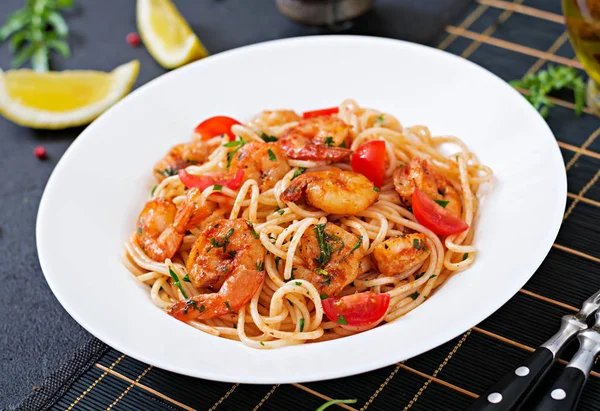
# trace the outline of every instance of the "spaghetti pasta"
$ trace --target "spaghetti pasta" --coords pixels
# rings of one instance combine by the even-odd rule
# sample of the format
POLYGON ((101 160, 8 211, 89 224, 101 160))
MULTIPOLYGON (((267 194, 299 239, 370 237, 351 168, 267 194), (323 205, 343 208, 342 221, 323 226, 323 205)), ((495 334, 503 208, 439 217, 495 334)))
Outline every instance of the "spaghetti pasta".
MULTIPOLYGON (((467 268, 475 261, 474 221, 478 208, 477 191, 492 178, 492 171, 481 163, 461 140, 452 136, 432 136, 426 126, 405 127, 392 115, 359 106, 354 100, 344 100, 333 115, 310 120, 287 110, 263 112, 246 124, 230 127, 236 139, 229 142, 225 136, 194 137, 191 143, 200 157, 169 164, 169 153, 154 172, 161 179, 140 217, 137 229, 126 242, 123 263, 139 282, 148 285, 152 302, 192 326, 211 335, 238 340, 251 347, 261 349, 341 338, 399 318, 425 302, 452 274, 467 268), (351 324, 342 314, 333 319, 324 309, 325 301, 366 294, 389 296, 389 303, 378 320, 368 324, 351 324), (416 188, 426 193, 448 213, 461 220, 469 228, 447 235, 436 234, 435 228, 418 219, 405 192, 413 193, 416 188), (348 157, 372 140, 385 145, 383 182, 378 189, 362 174, 353 173, 348 157), (448 144, 459 150, 447 157, 439 146, 448 144), (215 309, 213 303, 227 306, 215 309)), ((188 149, 179 145, 179 153, 188 149)))

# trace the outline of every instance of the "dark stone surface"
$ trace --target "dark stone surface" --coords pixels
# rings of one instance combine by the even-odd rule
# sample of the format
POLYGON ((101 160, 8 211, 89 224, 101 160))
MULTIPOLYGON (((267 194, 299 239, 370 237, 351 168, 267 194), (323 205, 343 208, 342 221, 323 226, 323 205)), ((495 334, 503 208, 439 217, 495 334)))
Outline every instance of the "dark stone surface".
MULTIPOLYGON (((48 177, 63 153, 83 128, 60 131, 35 131, 15 125, 0 117, 0 166, 4 173, 0 188, 0 408, 10 407, 24 397, 90 337, 62 308, 49 289, 39 266, 35 242, 35 224, 38 205, 48 177), (36 160, 32 152, 36 145, 45 145, 50 157, 45 161, 36 160)), ((141 60, 141 69, 136 88, 165 72, 150 56, 143 47, 131 48, 125 41, 126 34, 135 30, 135 2, 131 0, 77 0, 75 9, 66 15, 72 33, 69 41, 74 52, 70 59, 54 58, 53 69, 90 69, 109 70, 134 58, 141 60)), ((272 0, 177 0, 176 4, 209 50, 214 53, 249 44, 281 38, 328 33, 326 29, 298 25, 281 16, 272 0)), ((426 43, 432 42, 447 23, 460 16, 469 0, 377 0, 374 9, 357 20, 347 33, 391 37, 426 43)), ((4 22, 8 14, 23 4, 24 0, 1 0, 0 5, 0 21, 4 22)), ((0 68, 9 69, 11 58, 8 45, 3 43, 0 47, 0 68)))

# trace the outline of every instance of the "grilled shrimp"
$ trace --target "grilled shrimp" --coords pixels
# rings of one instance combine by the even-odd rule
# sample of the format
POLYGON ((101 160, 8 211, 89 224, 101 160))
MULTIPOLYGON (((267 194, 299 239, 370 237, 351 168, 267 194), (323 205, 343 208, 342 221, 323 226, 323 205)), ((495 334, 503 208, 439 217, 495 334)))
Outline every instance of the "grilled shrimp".
POLYGON ((250 142, 241 147, 234 155, 231 164, 232 173, 242 168, 245 172, 244 177, 245 180, 253 179, 258 182, 261 190, 264 191, 273 188, 277 182, 283 178, 291 169, 288 163, 285 155, 278 143, 272 143, 250 142))
POLYGON ((178 250, 187 229, 199 223, 210 214, 210 209, 198 206, 195 201, 196 196, 200 193, 198 189, 191 189, 179 209, 171 200, 162 198, 155 198, 147 202, 139 216, 137 227, 137 241, 142 249, 151 259, 161 262, 168 258, 172 258, 178 250))
POLYGON ((378 268, 381 273, 387 276, 393 276, 399 274, 408 270, 423 262, 429 256, 430 252, 425 245, 425 235, 421 233, 415 233, 413 234, 408 234, 395 238, 388 239, 377 246, 373 251, 373 257, 378 268))
POLYGON ((250 275, 259 275, 264 269, 264 260, 266 251, 248 220, 240 219, 231 220, 219 219, 207 226, 199 236, 190 253, 186 265, 189 278, 194 286, 200 288, 208 288, 212 290, 218 290, 226 283, 228 278, 241 270, 250 275))
POLYGON ((363 256, 360 246, 361 240, 335 224, 328 223, 315 226, 312 230, 307 230, 301 238, 298 248, 300 256, 306 263, 308 267, 298 267, 294 273, 294 277, 310 281, 320 293, 329 296, 333 296, 337 294, 345 287, 356 279, 360 268, 360 261, 363 256))
POLYGON ((430 167, 427 161, 418 157, 414 157, 409 163, 402 166, 393 172, 393 180, 395 188, 398 193, 403 204, 407 206, 412 206, 412 196, 415 188, 417 188, 429 196, 432 200, 448 201, 445 209, 455 216, 461 218, 462 212, 462 208, 460 196, 456 190, 446 178, 430 167))
POLYGON ((209 156, 220 144, 220 140, 216 140, 210 144, 206 141, 199 140, 195 140, 190 142, 180 144, 173 146, 165 156, 155 164, 153 172, 159 182, 172 175, 176 175, 179 170, 191 165, 201 164, 207 161, 209 156))
POLYGON ((350 155, 352 151, 344 147, 349 145, 352 127, 337 117, 331 116, 323 116, 313 118, 305 119, 299 121, 298 125, 290 128, 282 133, 279 140, 284 151, 289 158, 303 160, 310 160, 339 162, 350 155))
POLYGON ((371 181, 361 174, 349 171, 344 171, 337 169, 332 170, 306 173, 295 178, 282 194, 281 199, 286 202, 293 202, 299 200, 302 196, 306 196, 307 201, 310 205, 332 214, 343 214, 356 215, 365 210, 376 201, 379 195, 371 181))
POLYGON ((199 320, 208 319, 221 316, 232 312, 236 312, 243 308, 252 298, 264 281, 264 271, 258 271, 255 269, 247 269, 243 266, 238 266, 225 281, 217 293, 200 294, 192 297, 185 300, 174 303, 168 313, 180 321, 199 320))
POLYGON ((265 110, 260 113, 254 117, 251 121, 251 123, 268 127, 274 127, 281 126, 288 123, 300 121, 303 118, 295 112, 291 110, 265 110))

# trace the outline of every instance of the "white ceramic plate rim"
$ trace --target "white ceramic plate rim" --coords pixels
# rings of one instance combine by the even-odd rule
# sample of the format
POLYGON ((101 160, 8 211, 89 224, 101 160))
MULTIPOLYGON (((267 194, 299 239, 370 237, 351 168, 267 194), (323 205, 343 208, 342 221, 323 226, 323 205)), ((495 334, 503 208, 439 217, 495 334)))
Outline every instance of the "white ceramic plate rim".
MULTIPOLYGON (((448 53, 427 47, 397 40, 356 36, 314 36, 271 41, 224 52, 174 71, 152 81, 135 91, 104 114, 84 131, 65 153, 49 179, 40 204, 36 233, 39 258, 47 282, 59 301, 71 316, 88 331, 112 347, 132 357, 160 368, 186 375, 220 381, 264 384, 302 382, 328 379, 357 374, 386 366, 413 357, 436 347, 463 333, 493 313, 514 295, 526 282, 540 265, 551 247, 560 227, 566 200, 566 177, 560 152, 551 131, 534 109, 502 80, 479 66, 448 53), (494 293, 484 296, 476 296, 471 302, 478 308, 466 316, 454 318, 454 323, 439 329, 421 344, 406 347, 400 352, 388 351, 380 353, 372 351, 373 344, 380 338, 389 338, 388 325, 349 338, 316 344, 304 345, 250 353, 239 343, 207 336, 213 339, 208 343, 229 350, 231 344, 238 344, 240 348, 232 348, 241 352, 239 368, 227 365, 220 369, 206 369, 175 360, 167 354, 154 352, 148 353, 99 325, 99 319, 81 313, 80 308, 65 287, 60 274, 61 267, 52 262, 53 236, 47 226, 57 205, 52 193, 61 185, 61 177, 67 170, 72 159, 82 146, 89 143, 96 130, 111 121, 111 116, 142 93, 147 93, 176 77, 209 64, 233 57, 251 57, 253 53, 272 48, 297 47, 328 43, 333 47, 342 45, 397 47, 399 52, 403 50, 434 56, 442 63, 448 63, 473 72, 484 72, 494 87, 503 88, 514 94, 514 105, 527 114, 545 136, 548 172, 555 185, 545 232, 531 248, 530 257, 523 262, 522 273, 494 293), (360 361, 349 361, 341 365, 337 360, 335 366, 320 366, 314 359, 327 359, 327 352, 333 353, 350 349, 359 350, 360 355, 370 353, 367 359, 360 361), (312 373, 306 366, 299 370, 287 365, 296 361, 309 362, 315 367, 312 373), (259 366, 271 370, 270 374, 253 375, 252 368, 259 366)), ((203 334, 183 324, 174 322, 171 331, 189 336, 191 332, 203 334)), ((402 122, 401 113, 393 113, 398 116, 402 122)), ((432 303, 428 301, 420 309, 432 303)))

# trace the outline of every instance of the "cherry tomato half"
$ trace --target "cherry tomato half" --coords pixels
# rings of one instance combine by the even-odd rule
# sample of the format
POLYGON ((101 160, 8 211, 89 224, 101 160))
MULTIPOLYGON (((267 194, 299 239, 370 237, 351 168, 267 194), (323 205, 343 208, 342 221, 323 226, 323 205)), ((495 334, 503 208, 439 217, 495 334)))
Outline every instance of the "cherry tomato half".
POLYGON ((358 326, 367 326, 379 322, 385 315, 389 306, 390 300, 390 295, 386 293, 377 294, 372 292, 364 292, 341 297, 332 297, 322 300, 322 305, 326 315, 330 320, 343 325, 358 326))
POLYGON ((245 172, 241 169, 237 170, 233 178, 229 179, 216 179, 211 176, 199 176, 188 173, 185 169, 178 170, 178 175, 182 183, 188 188, 195 187, 203 191, 207 188, 216 184, 225 186, 233 190, 238 189, 242 184, 245 172))
POLYGON ((383 182, 385 171, 385 159, 386 145, 384 140, 372 140, 361 145, 357 148, 352 157, 351 163, 353 171, 360 173, 364 175, 371 180, 376 187, 381 188, 383 182))
POLYGON ((415 189, 412 198, 412 206, 413 212, 418 222, 438 235, 449 235, 459 233, 468 229, 469 227, 464 221, 454 216, 441 206, 435 202, 419 189, 415 189))
POLYGON ((303 118, 306 119, 314 117, 325 116, 336 114, 339 112, 339 107, 334 107, 330 108, 322 109, 317 110, 309 111, 303 113, 303 118))
POLYGON ((196 134, 200 135, 202 140, 208 140, 214 137, 225 134, 229 137, 229 141, 235 140, 235 135, 231 131, 231 126, 242 124, 229 116, 214 116, 198 124, 194 131, 196 134))

